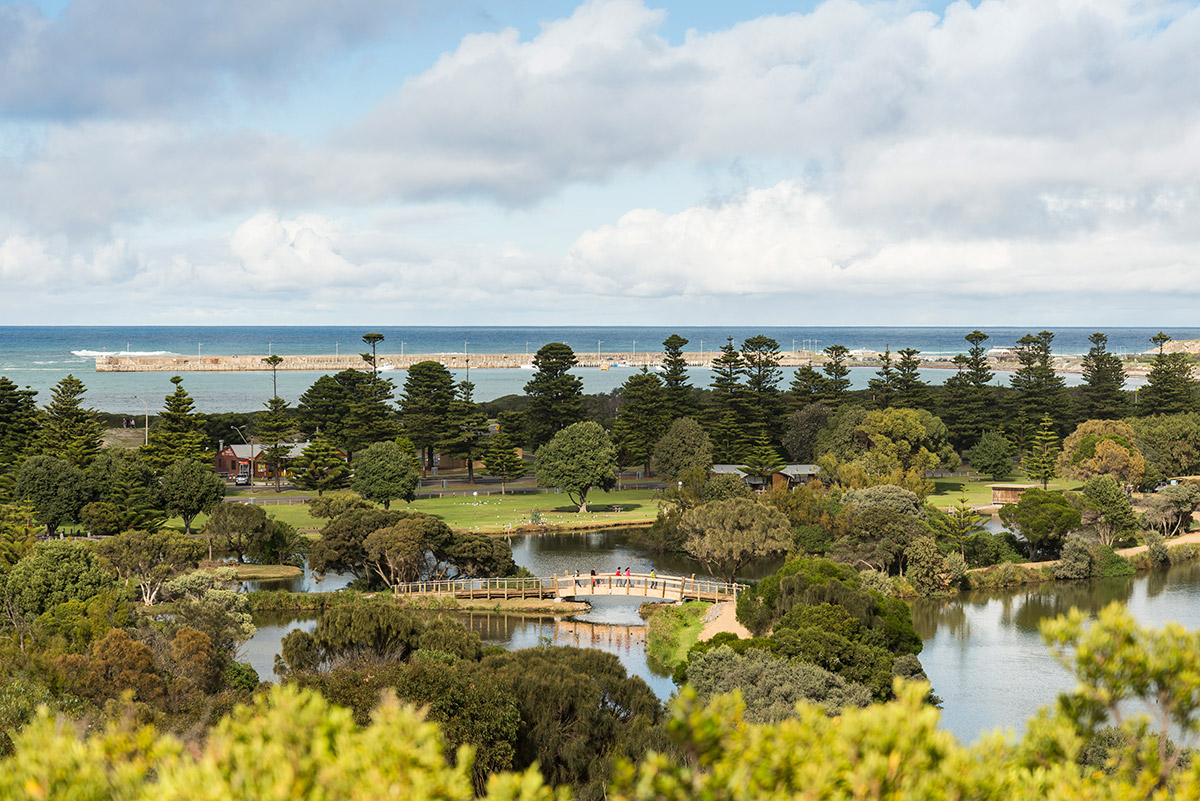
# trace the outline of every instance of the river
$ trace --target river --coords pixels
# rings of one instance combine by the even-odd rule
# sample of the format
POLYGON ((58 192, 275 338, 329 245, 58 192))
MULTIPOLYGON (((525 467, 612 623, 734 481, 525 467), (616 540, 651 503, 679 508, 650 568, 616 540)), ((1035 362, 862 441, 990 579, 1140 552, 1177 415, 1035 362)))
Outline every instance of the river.
MULTIPOLYGON (((1019 732, 1039 707, 1053 703, 1057 693, 1072 686, 1071 678, 1040 639, 1039 622, 1075 607, 1094 613, 1114 599, 1125 603, 1141 624, 1159 626, 1172 620, 1190 628, 1200 628, 1200 563, 1190 563, 1126 578, 1073 582, 1054 582, 1009 590, 967 593, 945 600, 921 599, 912 603, 914 622, 924 644, 921 660, 937 694, 943 701, 942 727, 967 743, 996 728, 1019 732)), ((615 654, 631 674, 640 676, 665 701, 675 692, 670 678, 653 673, 645 658, 643 622, 637 614, 637 600, 597 598, 590 611, 564 619, 481 613, 462 615, 463 622, 480 632, 484 643, 519 649, 546 643, 598 648, 615 654)), ((651 568, 665 574, 704 574, 702 567, 687 558, 650 553, 632 543, 626 529, 520 536, 511 539, 515 561, 537 575, 581 571, 611 572, 620 566, 647 573, 651 568)), ((312 629, 313 617, 258 616, 259 633, 243 646, 242 655, 266 680, 272 677, 273 660, 283 636, 296 627, 312 629)), ((329 590, 345 585, 346 577, 331 577, 317 584, 308 575, 291 581, 296 591, 329 590)), ((781 563, 776 559, 749 566, 741 578, 756 579, 772 573, 781 563)))

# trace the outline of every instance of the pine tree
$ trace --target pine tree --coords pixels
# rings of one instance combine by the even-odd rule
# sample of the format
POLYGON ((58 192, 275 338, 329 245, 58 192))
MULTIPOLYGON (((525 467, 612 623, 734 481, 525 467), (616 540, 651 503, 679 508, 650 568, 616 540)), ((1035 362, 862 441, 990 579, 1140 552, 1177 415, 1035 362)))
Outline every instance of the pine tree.
POLYGON ((641 464, 648 475, 654 446, 665 432, 669 424, 666 401, 666 391, 660 378, 644 368, 625 381, 621 388, 621 403, 616 421, 612 429, 612 440, 618 449, 621 464, 641 464))
POLYGON ((1063 378, 1055 373, 1052 362, 1052 342, 1055 335, 1049 331, 1042 331, 1037 334, 1024 335, 1017 342, 1016 356, 1022 367, 1014 372, 1010 381, 1015 409, 1025 413, 1030 419, 1040 419, 1049 415, 1061 429, 1069 418, 1063 378))
POLYGON ((16 384, 6 377, 0 376, 0 474, 8 474, 16 468, 24 458, 31 455, 38 431, 38 418, 35 403, 36 391, 29 389, 19 389, 16 384))
POLYGON ((434 450, 452 437, 451 408, 456 396, 452 373, 443 365, 435 361, 423 361, 409 367, 401 395, 398 402, 404 433, 415 445, 421 458, 422 478, 433 465, 434 450))
POLYGON ((748 475, 762 479, 765 486, 769 485, 772 476, 784 467, 785 463, 764 435, 759 435, 754 441, 748 451, 743 465, 739 468, 748 475))
POLYGON ((1026 473, 1029 478, 1042 484, 1043 491, 1047 488, 1049 481, 1058 476, 1057 461, 1061 449, 1059 438, 1056 432, 1053 419, 1047 414, 1039 426, 1028 451, 1022 461, 1026 473))
POLYGON ((891 401, 892 405, 909 408, 930 409, 931 405, 928 384, 920 378, 920 351, 913 348, 906 348, 898 351, 899 358, 896 363, 894 381, 894 391, 891 401))
POLYGON ((362 336, 362 341, 371 348, 371 352, 361 354, 363 360, 369 364, 371 368, 373 377, 377 379, 378 375, 377 347, 379 343, 385 340, 385 336, 379 333, 369 333, 362 336))
POLYGON ((294 467, 294 481, 301 488, 307 490, 316 490, 320 497, 324 491, 344 488, 349 482, 350 471, 342 455, 325 435, 318 435, 305 447, 294 467))
POLYGON ((259 414, 255 420, 255 432, 262 448, 259 458, 266 464, 273 474, 276 492, 281 491, 281 475, 291 450, 291 444, 288 440, 295 430, 292 419, 288 412, 289 404, 282 398, 275 396, 266 403, 266 411, 259 414))
POLYGON ((999 418, 994 389, 989 384, 994 375, 986 360, 986 348, 983 343, 988 339, 987 335, 977 330, 964 337, 972 345, 967 354, 958 354, 953 358, 958 371, 945 381, 941 417, 950 431, 951 441, 955 448, 961 450, 979 439, 983 432, 997 426, 999 418))
POLYGON ((794 372, 790 387, 790 392, 796 405, 802 408, 808 405, 819 402, 828 394, 826 388, 827 379, 809 364, 797 368, 794 372))
POLYGON ((743 340, 741 354, 745 370, 746 418, 743 422, 749 436, 765 434, 772 439, 776 422, 781 417, 782 405, 778 385, 782 378, 782 372, 779 367, 780 354, 777 340, 764 336, 756 336, 743 340))
POLYGON ((1084 382, 1079 393, 1081 415, 1085 419, 1119 419, 1128 413, 1129 401, 1124 389, 1126 374, 1120 359, 1117 355, 1107 350, 1107 335, 1097 332, 1088 337, 1092 345, 1082 361, 1084 382))
POLYGON ((535 374, 523 388, 530 401, 525 413, 524 427, 529 446, 536 448, 548 442, 558 431, 584 419, 582 400, 582 381, 569 371, 578 364, 573 349, 562 343, 548 343, 538 350, 533 359, 535 374))
POLYGON ((826 378, 823 401, 832 408, 836 409, 845 399, 851 385, 849 377, 850 372, 845 362, 849 355, 849 350, 842 345, 836 344, 825 348, 826 361, 822 368, 826 378))
POLYGON ((694 411, 694 404, 691 397, 692 389, 687 371, 687 363, 682 350, 690 341, 678 335, 673 334, 663 342, 664 350, 662 379, 665 387, 665 403, 668 416, 672 420, 688 416, 694 411))
POLYGON ((1195 407, 1196 383, 1191 374, 1191 364, 1187 354, 1179 352, 1173 353, 1164 353, 1164 346, 1172 337, 1160 332, 1150 339, 1159 349, 1153 363, 1145 385, 1137 396, 1137 413, 1142 416, 1168 414, 1193 411, 1195 407))
POLYGON ((880 354, 881 366, 877 373, 877 378, 869 379, 868 386, 876 403, 883 408, 888 408, 897 389, 897 373, 893 366, 890 348, 885 348, 885 352, 880 354))
POLYGON ((499 478, 501 482, 501 495, 505 494, 505 484, 525 474, 526 468, 524 461, 516 452, 514 444, 507 434, 502 431, 492 437, 484 462, 487 474, 499 478))
POLYGON ((712 360, 711 366, 714 376, 711 383, 711 402, 704 415, 705 423, 714 447, 714 457, 720 461, 738 461, 748 445, 748 434, 742 426, 747 417, 746 410, 745 363, 740 352, 734 345, 731 336, 721 348, 721 354, 712 360))
POLYGON ((474 462, 484 456, 487 444, 488 420, 480 406, 473 401, 474 384, 468 381, 458 382, 455 388, 455 397, 450 403, 447 420, 448 424, 448 435, 441 445, 444 452, 455 457, 464 459, 467 465, 469 483, 474 485, 474 462))
POLYGON ((361 451, 375 443, 390 441, 398 434, 400 429, 395 410, 390 404, 395 388, 392 380, 373 376, 364 376, 356 394, 350 397, 346 414, 337 430, 340 443, 348 455, 361 451))
POLYGON ((42 425, 37 442, 37 451, 42 454, 62 459, 76 466, 83 467, 92 461, 101 448, 101 425, 94 410, 81 407, 86 389, 82 381, 69 375, 59 381, 52 390, 52 398, 44 413, 42 425))
POLYGON ((157 424, 150 432, 149 443, 141 448, 148 462, 157 470, 162 471, 179 460, 207 461, 212 457, 205 449, 207 438, 204 432, 205 417, 194 412, 194 401, 183 387, 181 376, 173 376, 170 380, 175 387, 174 392, 166 397, 164 407, 157 424))

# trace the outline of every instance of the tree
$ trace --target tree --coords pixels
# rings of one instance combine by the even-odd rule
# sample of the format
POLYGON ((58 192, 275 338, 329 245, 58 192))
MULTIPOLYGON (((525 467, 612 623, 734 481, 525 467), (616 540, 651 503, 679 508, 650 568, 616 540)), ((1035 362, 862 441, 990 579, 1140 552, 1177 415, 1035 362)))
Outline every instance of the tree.
POLYGON ((1055 335, 1049 331, 1042 331, 1037 334, 1026 335, 1017 340, 1016 356, 1021 366, 1012 375, 1010 385, 1014 392, 1014 406, 1019 412, 1038 419, 1048 416, 1055 420, 1059 426, 1070 416, 1067 409, 1064 379, 1055 372, 1052 361, 1052 343, 1055 335))
POLYGON ((16 384, 4 376, 0 376, 0 475, 9 473, 31 452, 38 433, 38 421, 35 403, 36 392, 28 388, 20 390, 16 384))
POLYGON ((488 474, 501 479, 501 495, 505 494, 505 484, 522 476, 526 473, 526 467, 523 459, 518 455, 514 444, 505 432, 501 431, 492 437, 485 459, 485 469, 488 474))
POLYGON ((899 358, 896 364, 891 401, 891 405, 912 408, 930 408, 929 389, 927 383, 920 378, 920 351, 912 348, 906 348, 898 351, 899 358))
POLYGON ((37 616, 58 605, 72 600, 85 601, 114 584, 113 578, 103 567, 93 549, 87 543, 72 541, 39 542, 31 555, 18 562, 8 573, 5 588, 19 614, 37 616))
POLYGON ((539 349, 533 358, 534 374, 523 390, 530 400, 524 416, 524 430, 528 444, 532 448, 537 448, 546 443, 558 432, 583 419, 582 402, 582 380, 569 372, 578 364, 573 349, 562 343, 549 343, 539 349))
POLYGON ((337 516, 323 527, 320 538, 314 543, 309 556, 309 565, 312 571, 318 575, 330 572, 348 572, 361 579, 367 577, 369 573, 365 566, 365 553, 363 544, 367 536, 377 530, 393 525, 406 516, 405 512, 353 508, 337 516))
POLYGON ((273 397, 278 397, 277 386, 277 373, 278 365, 283 362, 283 357, 273 354, 260 360, 269 366, 272 372, 273 391, 272 393, 273 397))
POLYGON ((343 489, 349 482, 350 471, 342 455, 324 434, 320 434, 306 445, 293 467, 293 481, 301 488, 307 490, 316 490, 319 498, 326 491, 343 489))
POLYGON ((804 407, 821 403, 828 393, 826 388, 827 380, 824 376, 810 365, 805 365, 795 369, 789 388, 794 403, 803 408, 804 407))
POLYGON ((1058 475, 1057 461, 1060 452, 1059 439, 1056 433, 1053 420, 1048 415, 1042 419, 1029 449, 1022 459, 1022 464, 1028 477, 1041 483, 1044 491, 1050 481, 1058 475))
POLYGON ((211 511, 221 503, 225 493, 225 482, 208 466, 187 458, 182 458, 169 466, 163 474, 161 500, 164 508, 169 514, 181 517, 185 527, 185 534, 191 534, 191 523, 198 514, 211 511))
POLYGON ((620 464, 643 464, 646 473, 650 472, 652 454, 655 445, 665 432, 668 422, 667 408, 663 383, 658 376, 643 369, 628 378, 621 387, 622 404, 615 424, 612 429, 612 437, 620 455, 620 464))
POLYGON ((1129 496, 1114 477, 1110 475, 1100 475, 1092 478, 1085 483, 1081 491, 1084 502, 1082 512, 1082 524, 1090 528, 1099 542, 1112 548, 1119 540, 1125 539, 1136 531, 1137 521, 1129 496))
POLYGON ((765 434, 761 434, 756 437, 747 454, 744 465, 738 468, 749 476, 762 479, 764 486, 769 486, 772 478, 775 474, 785 467, 785 463, 778 453, 770 444, 765 434))
POLYGON ((836 560, 860 568, 864 566, 897 576, 904 571, 906 549, 919 537, 928 536, 930 528, 916 516, 902 512, 890 505, 874 504, 864 506, 857 504, 851 518, 849 530, 834 543, 833 555, 836 560))
POLYGON ((371 353, 362 353, 362 359, 370 365, 373 378, 378 379, 377 347, 379 343, 385 340, 385 335, 378 333, 368 333, 362 336, 362 342, 371 348, 371 353))
POLYGON ((745 426, 750 417, 748 410, 748 392, 743 382, 746 374, 746 366, 741 352, 734 346, 732 338, 728 338, 726 344, 721 347, 721 354, 712 360, 711 400, 706 413, 706 427, 713 445, 715 457, 723 461, 737 461, 744 451, 751 433, 745 426))
POLYGON ((1107 335, 1097 332, 1088 337, 1092 346, 1082 360, 1082 373, 1084 382, 1079 392, 1080 412, 1085 419, 1116 419, 1126 415, 1130 403, 1124 389, 1126 374, 1120 358, 1115 354, 1107 350, 1107 335))
POLYGON ((831 407, 835 408, 844 401, 851 385, 849 376, 850 372, 845 363, 850 351, 839 343, 825 348, 826 361, 822 367, 822 371, 825 376, 823 401, 831 407))
POLYGON ((782 405, 778 385, 783 375, 779 367, 780 353, 777 341, 769 337, 759 335, 745 339, 742 344, 741 353, 745 374, 746 406, 747 417, 745 425, 750 436, 766 435, 770 438, 776 434, 773 430, 776 419, 780 416, 782 405))
POLYGON ((673 420, 688 416, 692 413, 694 405, 691 398, 692 389, 687 371, 687 362, 682 349, 688 344, 688 340, 676 334, 672 334, 663 343, 664 350, 662 379, 664 387, 664 401, 668 420, 673 420))
POLYGON ((1024 491, 1017 503, 1002 506, 999 513, 1001 519, 1009 529, 1017 532, 1027 543, 1029 560, 1034 560, 1040 551, 1052 551, 1069 532, 1079 527, 1082 516, 1061 493, 1030 488, 1024 491))
POLYGON ((958 449, 977 441, 984 431, 995 428, 998 421, 994 390, 989 384, 994 375, 987 361, 985 343, 989 336, 977 330, 965 336, 971 346, 967 354, 958 354, 953 359, 958 371, 944 382, 943 405, 941 416, 951 433, 951 441, 958 449))
POLYGON ((367 386, 372 383, 372 377, 357 370, 345 370, 332 376, 322 375, 301 395, 298 405, 301 427, 310 437, 321 433, 348 455, 353 456, 353 447, 358 445, 357 439, 351 443, 351 436, 359 432, 346 429, 352 415, 351 407, 364 396, 367 386))
POLYGON ((884 353, 879 354, 881 365, 876 378, 868 380, 868 387, 872 394, 873 400, 880 406, 885 408, 889 406, 896 389, 896 372, 893 365, 890 348, 886 348, 884 353))
POLYGON ((194 412, 194 401, 182 386, 182 377, 177 375, 169 379, 175 388, 171 395, 166 396, 164 407, 157 424, 149 435, 149 443, 141 449, 149 463, 157 470, 165 470, 171 465, 183 459, 199 462, 209 461, 211 455, 206 450, 206 437, 204 431, 204 417, 194 412))
POLYGON ((783 445, 793 460, 799 463, 814 464, 818 458, 817 445, 819 432, 827 425, 833 411, 823 403, 816 402, 807 404, 789 416, 787 430, 783 438, 783 445))
POLYGON ((703 563, 708 569, 732 583, 741 567, 754 558, 785 552, 791 545, 791 529, 786 517, 776 508, 746 498, 737 498, 724 501, 716 501, 693 508, 684 513, 680 521, 680 529, 686 537, 684 550, 703 563))
POLYGON ((351 482, 352 489, 365 498, 381 504, 388 509, 392 500, 400 499, 410 503, 414 499, 419 480, 416 468, 411 459, 396 442, 376 442, 369 446, 358 459, 351 482))
POLYGON ((1082 423, 1063 441, 1062 451, 1057 460, 1058 472, 1070 478, 1085 480, 1101 475, 1111 475, 1121 482, 1136 485, 1140 483, 1146 470, 1146 461, 1136 444, 1137 436, 1132 426, 1122 421, 1108 420, 1090 420, 1082 423))
POLYGON ((289 405, 284 399, 274 395, 266 404, 266 412, 259 414, 255 421, 255 431, 262 447, 259 457, 273 473, 276 493, 281 491, 281 476, 285 465, 291 451, 291 444, 288 440, 295 430, 288 411, 289 405))
POLYGON ((817 450, 821 455, 818 461, 823 473, 845 488, 859 488, 879 484, 900 484, 923 497, 933 490, 932 483, 926 479, 926 472, 940 467, 954 469, 961 461, 948 442, 948 431, 939 419, 923 409, 894 408, 866 411, 859 407, 843 405, 818 438, 817 450))
POLYGON ((423 361, 409 367, 399 402, 400 418, 406 435, 415 445, 420 455, 422 478, 433 464, 434 449, 450 438, 452 434, 450 415, 455 398, 453 377, 445 366, 435 361, 423 361))
POLYGON ((100 542, 97 546, 97 552, 112 568, 119 579, 136 584, 141 592, 143 604, 148 607, 154 604, 163 585, 171 578, 197 566, 202 550, 200 543, 185 535, 174 531, 164 530, 155 532, 128 531, 100 542))
POLYGON ((1159 349, 1155 357, 1145 385, 1137 396, 1137 415, 1156 415, 1189 412, 1195 410, 1196 382, 1191 376, 1192 366, 1188 354, 1181 352, 1164 353, 1164 347, 1171 337, 1161 332, 1150 339, 1159 349))
POLYGON ((713 464, 712 444, 707 434, 699 424, 690 418, 676 419, 655 445, 652 460, 653 467, 659 478, 669 483, 680 481, 686 476, 698 474, 706 478, 713 464))
POLYGON ((101 426, 95 410, 82 408, 83 399, 86 389, 82 381, 69 375, 59 381, 52 390, 52 398, 45 410, 37 441, 37 452, 63 459, 78 467, 86 467, 101 449, 101 426))
POLYGON ((36 456, 25 461, 16 473, 15 492, 17 498, 27 500, 33 505, 38 520, 45 526, 47 537, 53 537, 61 524, 76 521, 81 510, 88 499, 84 474, 79 468, 64 460, 49 456, 36 456))
POLYGON ((937 533, 950 541, 966 559, 966 542, 976 534, 985 531, 983 523, 984 517, 969 504, 965 492, 943 513, 929 516, 930 527, 937 533))
POLYGON ((215 540, 223 542, 226 548, 236 556, 238 562, 246 562, 245 558, 258 542, 269 536, 268 528, 269 520, 264 510, 259 506, 234 502, 220 504, 214 509, 205 524, 204 532, 210 544, 215 540))
POLYGON ((357 383, 357 390, 349 399, 347 412, 338 429, 339 443, 349 455, 355 454, 373 443, 393 439, 400 433, 394 410, 390 404, 395 389, 390 379, 381 379, 377 375, 363 376, 363 380, 357 383))
POLYGON ((572 502, 577 503, 581 514, 587 512, 587 494, 594 487, 607 491, 615 487, 617 475, 617 455, 615 446, 598 424, 589 421, 572 424, 558 433, 537 451, 535 459, 535 473, 539 486, 556 487, 566 491, 572 502))
POLYGON ((986 430, 974 447, 965 452, 964 456, 972 468, 983 474, 990 475, 993 481, 1004 481, 1012 474, 1013 468, 1012 460, 1015 455, 1015 449, 1010 441, 1000 431, 986 430))
POLYGON ((1164 487, 1146 500, 1146 510, 1142 517, 1143 525, 1156 531, 1166 539, 1186 532, 1192 522, 1194 513, 1200 506, 1200 488, 1187 483, 1164 487))
POLYGON ((463 381, 456 385, 455 395, 450 404, 448 416, 448 437, 441 443, 443 451, 455 457, 465 460, 467 466, 469 483, 474 484, 474 472, 475 462, 483 457, 486 451, 489 423, 486 415, 472 397, 474 386, 470 381, 463 381))

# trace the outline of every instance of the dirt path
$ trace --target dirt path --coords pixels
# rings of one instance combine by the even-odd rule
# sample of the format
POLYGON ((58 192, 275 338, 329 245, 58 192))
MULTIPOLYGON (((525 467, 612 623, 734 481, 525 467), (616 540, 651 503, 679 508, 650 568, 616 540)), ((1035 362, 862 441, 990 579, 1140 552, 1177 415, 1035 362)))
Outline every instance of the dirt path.
MULTIPOLYGON (((1164 541, 1164 543, 1170 547, 1183 544, 1192 543, 1200 543, 1200 531, 1195 531, 1164 541)), ((1148 550, 1148 546, 1143 545, 1133 547, 1115 550, 1120 556, 1128 557, 1148 550)))
POLYGON ((699 636, 700 641, 708 640, 718 633, 726 632, 735 634, 741 638, 750 638, 752 633, 736 620, 736 602, 724 602, 713 606, 705 616, 706 623, 699 636))

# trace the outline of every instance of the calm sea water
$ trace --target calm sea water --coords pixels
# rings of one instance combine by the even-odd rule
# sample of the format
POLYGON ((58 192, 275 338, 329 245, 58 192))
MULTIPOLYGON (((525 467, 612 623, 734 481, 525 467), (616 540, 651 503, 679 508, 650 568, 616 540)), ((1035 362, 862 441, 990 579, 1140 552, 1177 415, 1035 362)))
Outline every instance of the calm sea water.
MULTIPOLYGON (((394 328, 297 326, 293 327, 172 327, 154 326, 106 327, 8 327, 0 327, 0 374, 39 392, 39 403, 47 402, 48 390, 66 374, 74 374, 88 386, 87 404, 104 412, 135 413, 143 409, 139 396, 155 410, 172 388, 167 373, 95 373, 95 355, 118 352, 141 354, 318 354, 362 352, 361 334, 372 330, 386 335, 379 354, 420 353, 534 353, 543 343, 562 341, 578 351, 660 352, 662 340, 675 332, 691 341, 687 349, 713 351, 731 337, 737 343, 758 333, 776 339, 782 349, 820 349, 838 343, 852 350, 876 351, 913 347, 930 356, 951 356, 966 349, 966 328, 890 327, 779 327, 758 329, 741 327, 461 327, 394 328)), ((259 409, 271 394, 271 375, 267 371, 247 373, 185 373, 185 386, 203 412, 253 411, 259 409)), ((476 385, 476 399, 484 401, 522 390, 528 370, 470 370, 470 378, 476 385)), ((1108 329, 1110 349, 1118 353, 1145 352, 1155 328, 1108 329)), ((577 371, 588 393, 611 391, 629 377, 631 369, 581 369, 577 371)), ((278 374, 279 394, 293 404, 321 373, 314 372, 282 372, 278 374)), ((1058 328, 1054 347, 1059 354, 1086 353, 1092 328, 1058 328)), ((986 328, 991 346, 1011 345, 1031 329, 986 328)), ((874 370, 858 367, 851 372, 855 387, 865 387, 874 370)), ((1200 327, 1166 331, 1175 339, 1200 339, 1200 327)), ((710 372, 693 369, 693 384, 708 385, 710 372)), ((948 372, 926 370, 926 380, 940 384, 948 372)), ((467 377, 457 370, 456 381, 467 377)))

